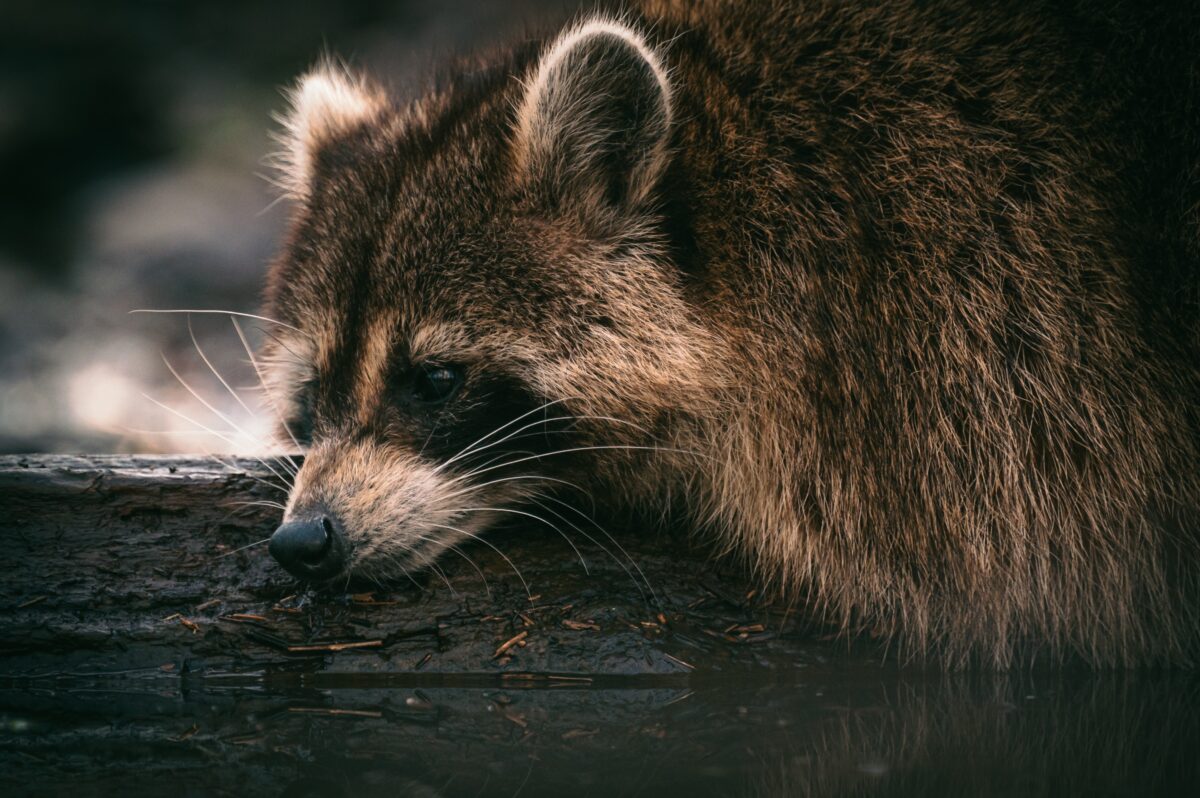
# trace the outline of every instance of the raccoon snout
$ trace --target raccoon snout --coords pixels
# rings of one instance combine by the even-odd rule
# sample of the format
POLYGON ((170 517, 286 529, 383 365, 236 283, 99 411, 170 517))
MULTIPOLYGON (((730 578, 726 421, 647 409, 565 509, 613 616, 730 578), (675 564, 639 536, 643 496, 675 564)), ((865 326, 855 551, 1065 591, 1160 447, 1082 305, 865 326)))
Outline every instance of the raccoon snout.
POLYGON ((315 514, 285 522, 271 536, 268 547, 270 553, 278 563, 294 576, 304 579, 319 580, 335 576, 342 571, 345 563, 346 544, 344 535, 336 519, 328 512, 316 512, 315 514))

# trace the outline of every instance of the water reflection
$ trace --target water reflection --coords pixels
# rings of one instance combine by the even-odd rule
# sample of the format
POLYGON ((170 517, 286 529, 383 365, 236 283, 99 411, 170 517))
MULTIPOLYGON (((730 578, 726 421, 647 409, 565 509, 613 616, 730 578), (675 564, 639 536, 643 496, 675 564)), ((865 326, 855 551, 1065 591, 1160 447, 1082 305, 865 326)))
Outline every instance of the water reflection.
POLYGON ((1140 795, 1185 793, 1197 782, 1200 735, 1196 679, 1181 674, 996 678, 990 677, 900 676, 880 671, 823 675, 786 684, 658 683, 581 688, 568 681, 549 689, 402 683, 363 679, 224 686, 207 682, 154 690, 141 683, 65 683, 13 686, 0 692, 0 781, 8 795, 58 794, 67 789, 137 795, 170 791, 291 796, 664 795, 1140 795))

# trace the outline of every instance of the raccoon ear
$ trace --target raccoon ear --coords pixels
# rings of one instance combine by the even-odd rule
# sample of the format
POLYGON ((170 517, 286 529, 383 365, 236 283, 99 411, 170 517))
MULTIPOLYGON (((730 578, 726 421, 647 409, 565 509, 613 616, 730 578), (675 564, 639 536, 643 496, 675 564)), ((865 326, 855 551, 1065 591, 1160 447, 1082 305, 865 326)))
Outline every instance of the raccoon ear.
POLYGON ((589 20, 563 34, 543 55, 519 105, 515 133, 515 154, 521 180, 539 197, 554 204, 581 204, 587 209, 600 205, 634 207, 646 200, 666 166, 672 112, 670 83, 661 60, 640 34, 620 22, 602 18, 589 20))
POLYGON ((276 157, 282 187, 289 196, 301 200, 308 195, 313 176, 315 155, 320 148, 340 135, 348 132, 375 116, 383 106, 383 95, 360 77, 351 74, 345 67, 326 60, 301 78, 287 94, 291 106, 288 113, 278 118, 284 130, 278 137, 284 148, 276 157))

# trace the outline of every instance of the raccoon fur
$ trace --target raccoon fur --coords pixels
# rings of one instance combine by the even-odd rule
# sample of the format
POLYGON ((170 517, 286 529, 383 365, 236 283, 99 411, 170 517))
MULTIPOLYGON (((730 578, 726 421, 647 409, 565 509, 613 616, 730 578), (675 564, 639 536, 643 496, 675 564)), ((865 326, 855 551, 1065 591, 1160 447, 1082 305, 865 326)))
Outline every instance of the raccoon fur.
POLYGON ((318 581, 353 574, 392 578, 526 510, 538 495, 571 482, 611 506, 653 512, 675 508, 750 561, 763 581, 849 634, 884 635, 907 658, 1004 668, 1037 661, 1081 660, 1099 667, 1192 663, 1200 647, 1200 279, 1200 5, 1123 2, 915 2, 648 0, 453 66, 427 95, 404 101, 337 65, 324 64, 298 82, 286 121, 283 177, 296 209, 288 238, 269 275, 265 314, 281 322, 266 347, 270 393, 307 455, 270 550, 294 575, 318 581))

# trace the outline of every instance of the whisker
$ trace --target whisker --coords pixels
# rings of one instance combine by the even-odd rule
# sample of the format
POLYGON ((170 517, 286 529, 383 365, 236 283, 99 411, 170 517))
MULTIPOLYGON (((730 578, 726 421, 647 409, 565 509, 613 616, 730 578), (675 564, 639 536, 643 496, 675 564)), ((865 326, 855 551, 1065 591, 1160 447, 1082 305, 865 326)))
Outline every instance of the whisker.
POLYGON ((522 414, 491 431, 476 441, 468 445, 457 454, 453 456, 439 466, 434 473, 451 464, 467 454, 472 452, 474 448, 502 430, 538 412, 544 411, 548 407, 568 401, 568 398, 560 398, 546 403, 522 414))
POLYGON ((219 465, 230 471, 241 473, 244 476, 274 490, 278 490, 286 494, 290 492, 289 488, 285 485, 277 484, 251 474, 245 472, 245 469, 238 468, 234 463, 223 460, 219 457, 211 452, 205 452, 206 457, 219 465))
MULTIPOLYGON (((600 421, 604 421, 633 428, 638 431, 649 434, 646 429, 632 422, 606 415, 588 414, 577 415, 572 414, 568 415, 550 417, 525 425, 499 440, 488 444, 480 449, 490 448, 506 441, 526 430, 540 426, 544 427, 555 422, 600 421)), ((543 434, 554 434, 568 432, 568 430, 546 430, 543 434)))
POLYGON ((644 573, 630 555, 609 533, 599 526, 595 521, 567 503, 547 495, 541 495, 540 498, 555 502, 569 509, 574 510, 598 528, 609 540, 633 567, 641 578, 641 584, 635 577, 633 571, 604 545, 560 513, 533 498, 529 499, 537 506, 561 520, 610 557, 618 564, 645 599, 647 593, 641 589, 643 582, 654 603, 658 603, 657 596, 644 573))
POLYGON ((417 534, 417 538, 442 546, 454 552, 464 559, 476 572, 480 577, 483 582, 487 596, 491 599, 491 594, 490 585, 485 574, 475 561, 459 548, 453 544, 441 540, 433 536, 417 534))
MULTIPOLYGON (((253 417, 256 415, 240 396, 228 383, 211 362, 199 344, 194 333, 190 316, 187 316, 187 326, 190 338, 197 353, 210 371, 220 382, 243 409, 248 414, 253 417)), ((286 453, 282 456, 290 463, 293 476, 298 473, 299 465, 286 453)))
MULTIPOLYGON (((455 589, 442 569, 436 565, 435 561, 430 560, 424 563, 413 562, 409 563, 419 568, 427 565, 433 572, 437 573, 450 592, 453 597, 458 598, 460 594, 455 589)), ((402 557, 396 554, 384 551, 382 554, 386 559, 395 565, 416 585, 425 593, 426 588, 418 583, 411 575, 404 566, 402 557)))
POLYGON ((428 567, 438 574, 447 587, 453 597, 457 599, 460 595, 456 589, 453 586, 445 573, 434 560, 430 560, 427 564, 428 567))
MULTIPOLYGON (((249 457, 268 470, 279 482, 275 483, 256 476, 237 466, 235 462, 221 460, 215 455, 210 452, 207 456, 232 471, 237 472, 253 480, 290 494, 292 481, 275 470, 266 459, 255 455, 249 457)), ((270 458, 276 460, 278 458, 270 458)))
POLYGON ((417 454, 418 459, 422 457, 429 444, 432 440, 437 429, 438 423, 436 417, 434 421, 431 425, 429 433, 417 454))
POLYGON ((270 538, 268 537, 227 552, 215 556, 213 559, 220 559, 259 545, 269 542, 270 538))
MULTIPOLYGON (((146 435, 175 436, 179 435, 186 436, 199 435, 220 437, 225 440, 222 434, 208 430, 151 430, 120 426, 116 428, 123 432, 146 435)), ((200 452, 207 458, 232 471, 238 472, 247 478, 251 479, 269 487, 286 492, 291 489, 285 485, 273 483, 251 474, 240 468, 230 461, 222 460, 210 451, 200 452)), ((261 464, 266 465, 262 458, 255 456, 249 456, 261 464)), ((230 431, 225 431, 226 435, 230 431)))
POLYGON ((264 506, 286 511, 286 507, 282 503, 266 500, 259 500, 257 501, 242 501, 230 502, 225 506, 264 506))
MULTIPOLYGON (((118 427, 122 432, 143 435, 212 435, 213 433, 207 430, 196 430, 148 429, 124 426, 118 427)), ((236 430, 222 430, 221 433, 227 435, 232 435, 236 434, 236 430)))
POLYGON ((299 442, 287 422, 272 393, 268 388, 258 361, 255 357, 251 347, 243 331, 236 318, 230 318, 231 321, 263 389, 263 392, 275 413, 281 425, 298 451, 303 451, 304 447, 299 442))
POLYGON ((515 454, 528 455, 535 454, 530 450, 516 450, 516 451, 496 453, 493 454, 470 470, 466 471, 459 475, 468 478, 472 476, 484 467, 503 461, 505 457, 511 456, 515 454))
MULTIPOLYGON (((207 401, 182 378, 165 355, 160 353, 164 363, 170 372, 183 387, 206 408, 238 433, 261 446, 261 442, 244 430, 230 418, 207 401)), ((296 471, 289 471, 287 466, 281 463, 281 467, 292 476, 296 476, 296 471)))
POLYGON ((497 512, 513 514, 533 519, 542 523, 560 534, 577 556, 586 574, 591 575, 587 563, 579 549, 574 543, 560 528, 538 515, 524 511, 509 508, 487 507, 469 507, 467 508, 458 508, 457 512, 497 512))
POLYGON ((482 544, 487 546, 497 553, 512 569, 521 583, 526 594, 527 598, 532 598, 532 594, 523 575, 510 558, 492 543, 484 538, 474 533, 449 525, 433 523, 429 523, 428 526, 445 529, 458 533, 477 541, 482 544))
MULTIPOLYGON (((236 448, 236 442, 199 422, 155 399, 143 393, 144 398, 170 413, 228 443, 236 448)), ((260 457, 254 458, 284 484, 291 486, 290 481, 282 476, 265 461, 260 457)))
MULTIPOLYGON (((393 555, 384 553, 387 559, 395 565, 409 581, 423 593, 427 592, 426 587, 416 580, 408 569, 404 567, 403 561, 393 555)), ((346 586, 348 587, 350 578, 349 574, 347 575, 346 586)), ((378 580, 374 580, 381 588, 383 587, 378 580)))
MULTIPOLYGON (((555 421, 574 421, 576 417, 557 417, 549 420, 535 422, 494 443, 479 447, 470 452, 462 452, 455 457, 460 457, 464 460, 468 460, 485 452, 493 447, 505 443, 525 440, 535 438, 547 439, 552 435, 570 435, 573 431, 569 429, 548 430, 544 429, 534 432, 526 432, 522 434, 517 434, 518 432, 555 421)), ((515 452, 503 452, 494 457, 490 462, 515 452)), ((525 454, 535 454, 533 450, 520 450, 525 454)))
MULTIPOLYGON (((525 431, 539 426, 544 427, 553 422, 574 422, 584 420, 597 420, 630 426, 642 432, 648 432, 643 428, 632 422, 604 415, 566 415, 547 418, 527 424, 513 431, 501 438, 485 445, 479 445, 489 437, 509 426, 536 412, 543 411, 556 402, 549 402, 534 410, 528 412, 497 428, 441 465, 435 472, 468 454, 489 449, 502 444, 525 431)), ((555 400, 559 402, 568 400, 555 400)))
POLYGON ((445 501, 458 496, 476 491, 489 486, 510 482, 525 481, 551 482, 568 486, 576 489, 586 494, 583 488, 575 483, 558 478, 535 475, 518 475, 505 477, 476 484, 470 486, 439 497, 439 501, 445 501))
POLYGON ((260 315, 242 312, 217 309, 151 309, 141 308, 128 311, 132 314, 214 314, 238 317, 248 318, 275 324, 281 327, 303 334, 303 331, 289 324, 260 315))
POLYGON ((292 358, 292 362, 298 364, 304 365, 307 359, 303 357, 289 346, 287 341, 274 332, 273 330, 261 327, 255 327, 263 336, 276 343, 280 348, 288 353, 292 358))
MULTIPOLYGON (((277 490, 286 494, 290 494, 290 488, 284 485, 279 485, 253 475, 243 473, 244 476, 265 486, 277 490)), ((217 462, 225 466, 234 470, 240 470, 235 468, 230 464, 218 460, 217 462)))
MULTIPOLYGON (((248 473, 243 469, 236 467, 233 463, 222 460, 210 451, 204 451, 205 457, 230 470, 241 472, 244 476, 265 486, 286 493, 290 493, 290 488, 282 484, 277 484, 248 473)), ((123 432, 148 435, 160 435, 164 436, 183 435, 197 435, 212 436, 215 432, 207 430, 148 430, 121 426, 120 428, 123 432)), ((255 458, 261 463, 261 459, 255 458)))
POLYGON ((447 484, 454 483, 485 472, 508 467, 524 462, 565 454, 593 451, 614 450, 624 450, 645 451, 659 453, 669 453, 686 454, 708 459, 713 459, 708 455, 695 451, 665 447, 654 447, 631 445, 600 445, 594 446, 573 447, 546 453, 538 453, 500 464, 478 469, 463 475, 447 480, 447 484))

